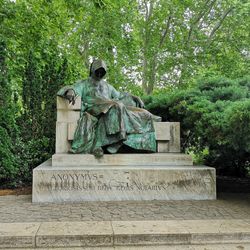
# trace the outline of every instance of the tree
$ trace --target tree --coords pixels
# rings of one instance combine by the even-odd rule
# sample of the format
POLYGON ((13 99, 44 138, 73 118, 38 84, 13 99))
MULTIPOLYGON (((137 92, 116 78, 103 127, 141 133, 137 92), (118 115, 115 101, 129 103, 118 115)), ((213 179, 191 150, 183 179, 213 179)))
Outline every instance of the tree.
POLYGON ((12 103, 12 95, 11 91, 10 80, 8 76, 8 69, 6 64, 6 60, 7 54, 5 41, 0 40, 0 108, 0 157, 0 179, 3 183, 10 180, 14 177, 17 172, 18 168, 17 162, 15 156, 15 147, 14 149, 15 142, 18 136, 18 129, 15 122, 15 107, 12 103))
POLYGON ((143 89, 148 94, 152 93, 154 88, 166 86, 168 84, 181 85, 193 78, 205 70, 214 70, 228 76, 237 77, 247 72, 249 65, 249 46, 246 42, 249 38, 249 32, 246 31, 249 27, 249 16, 246 15, 250 7, 249 3, 240 1, 226 1, 220 2, 215 0, 199 1, 180 1, 182 2, 170 1, 143 0, 145 1, 139 1, 140 15, 141 38, 142 42, 141 59, 143 70, 143 89), (237 59, 241 63, 236 66, 231 61, 237 59))
MULTIPOLYGON (((52 0, 0 0, 0 16, 1 76, 0 111, 1 115, 6 116, 1 122, 2 135, 3 141, 7 143, 5 157, 19 148, 19 156, 11 161, 10 166, 27 164, 24 171, 28 171, 54 150, 55 104, 56 91, 62 86, 73 83, 80 78, 88 78, 90 61, 95 57, 103 58, 108 64, 107 80, 121 91, 129 91, 137 95, 149 94, 172 89, 185 89, 195 84, 195 79, 201 76, 210 76, 223 75, 234 79, 249 73, 249 37, 250 23, 249 16, 250 4, 244 0, 226 0, 222 1, 214 0, 187 0, 183 1, 167 0, 122 0, 118 1, 110 0, 52 0), (31 148, 36 148, 40 153, 36 154, 31 148), (6 107, 6 100, 13 104, 6 107), (20 155, 25 155, 29 158, 21 159, 20 155), (46 128, 49 122, 50 129, 46 128)), ((27 181, 31 175, 25 177, 27 181)))

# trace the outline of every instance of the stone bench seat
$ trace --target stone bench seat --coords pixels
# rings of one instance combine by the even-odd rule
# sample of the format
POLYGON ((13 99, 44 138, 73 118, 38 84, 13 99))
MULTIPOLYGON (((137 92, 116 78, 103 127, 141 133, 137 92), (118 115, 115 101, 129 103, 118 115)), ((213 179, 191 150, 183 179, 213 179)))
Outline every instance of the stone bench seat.
MULTIPOLYGON (((67 100, 61 97, 57 97, 57 111, 56 134, 56 153, 68 153, 70 148, 70 144, 73 139, 75 130, 77 125, 77 122, 80 117, 81 102, 80 97, 76 99, 75 105, 69 104, 67 100)), ((180 122, 154 122, 154 126, 156 135, 157 145, 157 153, 176 153, 180 152, 180 122)))

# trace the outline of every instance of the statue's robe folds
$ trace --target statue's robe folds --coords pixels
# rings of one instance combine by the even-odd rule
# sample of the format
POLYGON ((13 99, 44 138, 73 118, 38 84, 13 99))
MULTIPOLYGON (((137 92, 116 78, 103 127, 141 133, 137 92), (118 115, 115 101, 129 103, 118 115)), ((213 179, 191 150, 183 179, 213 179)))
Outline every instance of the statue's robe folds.
POLYGON ((118 92, 114 87, 102 80, 96 83, 93 82, 91 77, 87 79, 79 82, 72 86, 66 86, 59 90, 58 95, 65 98, 66 90, 73 89, 76 95, 81 97, 81 111, 71 148, 71 152, 76 153, 92 153, 96 148, 105 147, 105 146, 110 153, 116 153, 120 147, 124 144, 134 149, 155 152, 156 150, 156 144, 155 133, 153 125, 153 121, 160 121, 161 118, 153 115, 145 109, 138 108, 131 95, 124 93, 118 92))

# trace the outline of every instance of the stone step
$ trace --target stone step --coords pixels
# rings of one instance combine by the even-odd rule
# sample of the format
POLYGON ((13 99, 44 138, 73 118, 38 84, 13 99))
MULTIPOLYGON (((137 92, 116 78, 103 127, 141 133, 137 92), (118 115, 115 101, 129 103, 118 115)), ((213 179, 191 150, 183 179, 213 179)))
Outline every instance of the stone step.
POLYGON ((59 167, 65 166, 69 167, 70 166, 94 166, 98 165, 115 166, 147 166, 145 165, 152 166, 156 166, 183 165, 187 166, 189 165, 193 165, 192 157, 190 155, 179 153, 151 153, 147 154, 106 154, 102 157, 98 159, 90 154, 54 154, 52 157, 52 167, 60 166, 59 167))
POLYGON ((187 249, 249 249, 240 246, 249 246, 250 240, 250 220, 178 220, 176 221, 172 220, 170 221, 111 221, 67 222, 16 223, 0 223, 0 249, 14 248, 35 249, 48 249, 52 248, 67 249, 83 247, 96 247, 96 249, 126 249, 186 249, 177 247, 187 246, 187 249), (208 248, 207 245, 210 246, 228 246, 228 248, 208 248), (229 248, 233 244, 237 244, 236 248, 229 248), (197 248, 202 245, 205 248, 197 248), (160 248, 165 245, 167 248, 160 248))
MULTIPOLYGON (((123 246, 101 247, 71 247, 63 248, 65 247, 53 248, 32 248, 25 248, 28 250, 37 250, 35 249, 44 250, 96 250, 250 250, 250 243, 241 243, 237 244, 224 243, 220 244, 208 244, 202 245, 204 244, 192 245, 179 245, 174 244, 174 245, 143 246, 123 246)), ((24 248, 12 248, 12 250, 24 250, 24 248)))

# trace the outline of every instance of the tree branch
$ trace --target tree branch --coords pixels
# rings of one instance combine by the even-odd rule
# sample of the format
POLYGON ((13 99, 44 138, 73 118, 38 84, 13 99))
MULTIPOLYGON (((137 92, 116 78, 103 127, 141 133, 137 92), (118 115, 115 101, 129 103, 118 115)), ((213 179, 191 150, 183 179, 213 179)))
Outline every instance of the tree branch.
POLYGON ((146 12, 146 16, 145 19, 148 20, 148 9, 146 0, 143 1, 145 8, 146 12))
POLYGON ((150 0, 149 5, 149 9, 148 6, 147 1, 145 0, 143 2, 145 7, 146 13, 146 21, 148 21, 151 17, 153 10, 153 4, 152 0, 150 0))
POLYGON ((202 9, 198 14, 191 26, 188 33, 188 37, 186 42, 186 46, 189 47, 190 42, 192 35, 193 31, 202 18, 206 15, 207 11, 209 10, 210 13, 212 7, 215 3, 218 0, 213 0, 209 5, 209 1, 211 0, 207 0, 202 8, 202 9))
POLYGON ((150 19, 153 11, 153 4, 152 0, 150 0, 149 11, 148 15, 148 19, 150 19))
MULTIPOLYGON (((207 15, 209 15, 213 7, 217 0, 213 0, 209 6, 209 7, 206 12, 207 12, 207 15)), ((202 25, 204 21, 204 18, 200 23, 198 28, 201 29, 202 27, 202 25)), ((203 18, 205 16, 204 14, 203 18)))
POLYGON ((228 9, 224 11, 224 12, 221 19, 218 21, 212 30, 209 36, 209 40, 211 40, 216 32, 221 26, 223 22, 228 15, 233 9, 233 7, 232 7, 228 9))
POLYGON ((172 17, 171 13, 168 18, 168 19, 167 23, 166 28, 161 38, 159 43, 159 47, 162 47, 163 44, 169 31, 171 21, 172 17))
POLYGON ((208 35, 207 45, 205 49, 205 50, 210 47, 210 46, 212 42, 212 40, 215 34, 222 25, 224 21, 228 15, 233 9, 233 7, 232 7, 228 9, 224 11, 224 12, 221 19, 218 21, 212 30, 209 36, 208 35))

